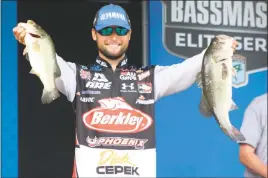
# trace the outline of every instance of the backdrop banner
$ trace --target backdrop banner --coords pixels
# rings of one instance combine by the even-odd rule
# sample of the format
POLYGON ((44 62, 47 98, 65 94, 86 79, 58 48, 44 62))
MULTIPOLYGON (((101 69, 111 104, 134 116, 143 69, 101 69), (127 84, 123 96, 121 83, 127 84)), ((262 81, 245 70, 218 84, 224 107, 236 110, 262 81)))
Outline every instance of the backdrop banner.
MULTIPOLYGON (((180 63, 199 53, 208 46, 214 36, 218 34, 225 34, 234 37, 239 43, 235 53, 241 56, 234 59, 233 66, 236 68, 237 76, 233 78, 233 99, 239 109, 230 112, 230 119, 235 127, 240 128, 245 109, 253 98, 267 92, 267 1, 177 1, 150 1, 150 16, 149 20, 150 36, 150 64, 171 65, 176 63, 180 63)), ((164 98, 158 102, 156 108, 157 132, 158 176, 212 176, 223 177, 227 176, 238 177, 243 176, 244 168, 239 162, 238 153, 238 145, 231 140, 221 131, 214 118, 206 119, 200 113, 198 107, 201 95, 201 90, 195 84, 187 90, 181 93, 164 98)))

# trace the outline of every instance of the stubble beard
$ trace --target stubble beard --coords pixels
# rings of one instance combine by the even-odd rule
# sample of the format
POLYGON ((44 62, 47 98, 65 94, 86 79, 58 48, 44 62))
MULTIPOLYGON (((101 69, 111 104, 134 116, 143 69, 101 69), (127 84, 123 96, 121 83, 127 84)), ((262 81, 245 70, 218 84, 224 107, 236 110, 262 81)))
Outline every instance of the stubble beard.
POLYGON ((121 58, 125 53, 127 50, 127 48, 121 49, 119 53, 115 55, 116 54, 111 54, 110 52, 105 49, 102 48, 98 46, 98 50, 107 58, 113 60, 117 60, 121 58))

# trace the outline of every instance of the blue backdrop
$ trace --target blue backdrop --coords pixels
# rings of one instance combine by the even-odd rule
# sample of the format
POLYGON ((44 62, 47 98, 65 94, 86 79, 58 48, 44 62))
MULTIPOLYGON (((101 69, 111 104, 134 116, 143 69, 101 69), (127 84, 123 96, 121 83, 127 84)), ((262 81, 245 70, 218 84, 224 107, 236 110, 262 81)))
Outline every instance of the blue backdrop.
MULTIPOLYGON (((186 91, 161 99, 156 105, 157 163, 157 176, 161 176, 166 177, 170 176, 183 177, 189 177, 193 176, 200 177, 206 177, 210 176, 219 177, 243 177, 244 167, 240 164, 238 156, 238 145, 230 140, 219 128, 214 118, 208 119, 201 116, 198 109, 201 93, 199 88, 195 84, 186 91)), ((163 44, 162 35, 162 15, 162 5, 160 1, 150 1, 150 16, 149 20, 150 34, 150 64, 167 65, 183 62, 184 60, 168 53, 163 44)), ((249 75, 249 83, 244 87, 233 89, 233 99, 240 109, 230 112, 231 121, 236 127, 240 128, 244 110, 252 99, 257 96, 267 92, 267 70, 249 75)), ((193 55, 197 54, 193 51, 193 55)))
POLYGON ((16 1, 2 1, 1 4, 1 173, 2 177, 16 177, 18 174, 17 166, 18 164, 18 129, 17 125, 18 121, 17 110, 17 43, 13 36, 12 29, 17 23, 16 1))

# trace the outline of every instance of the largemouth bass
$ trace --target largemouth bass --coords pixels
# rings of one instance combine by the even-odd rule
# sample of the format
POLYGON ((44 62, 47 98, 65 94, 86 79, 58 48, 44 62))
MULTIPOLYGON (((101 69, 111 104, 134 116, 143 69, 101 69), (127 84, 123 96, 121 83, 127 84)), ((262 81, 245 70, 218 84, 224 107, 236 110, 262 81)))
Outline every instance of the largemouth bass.
POLYGON ((21 25, 26 29, 26 33, 24 41, 26 46, 23 53, 29 61, 32 68, 30 73, 35 75, 39 77, 44 87, 41 99, 42 104, 48 104, 59 97, 60 97, 60 94, 56 87, 55 82, 55 78, 59 77, 61 76, 61 72, 57 64, 56 58, 56 54, 54 44, 51 38, 41 27, 31 20, 26 21, 28 22, 21 25))
POLYGON ((220 127, 226 135, 236 142, 242 142, 246 140, 243 134, 231 124, 229 117, 229 112, 238 108, 232 99, 232 77, 236 75, 236 71, 232 65, 232 58, 234 50, 237 46, 237 42, 231 37, 224 35, 218 35, 212 40, 204 55, 201 72, 197 76, 197 81, 198 85, 202 90, 202 94, 201 101, 199 105, 200 112, 203 116, 208 117, 214 116, 216 120, 220 127))

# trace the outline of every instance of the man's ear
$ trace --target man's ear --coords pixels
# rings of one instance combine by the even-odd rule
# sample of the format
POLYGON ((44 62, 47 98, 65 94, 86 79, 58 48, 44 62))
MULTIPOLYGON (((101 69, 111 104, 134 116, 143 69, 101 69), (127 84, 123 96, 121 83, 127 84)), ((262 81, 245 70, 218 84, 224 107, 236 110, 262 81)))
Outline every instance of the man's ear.
POLYGON ((93 29, 91 30, 92 34, 92 38, 95 42, 97 38, 95 29, 93 29))
POLYGON ((131 31, 130 29, 129 34, 129 40, 131 40, 132 29, 131 31))

